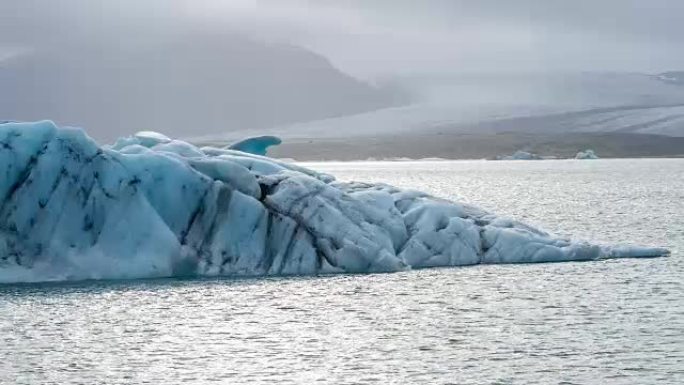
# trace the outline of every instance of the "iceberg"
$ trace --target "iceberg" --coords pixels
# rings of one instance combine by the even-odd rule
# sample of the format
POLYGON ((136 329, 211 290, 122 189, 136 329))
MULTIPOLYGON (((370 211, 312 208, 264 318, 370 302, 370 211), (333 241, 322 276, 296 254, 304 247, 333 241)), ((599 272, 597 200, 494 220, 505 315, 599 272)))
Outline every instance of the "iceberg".
POLYGON ((525 151, 519 150, 518 150, 511 155, 498 156, 494 159, 496 160, 539 160, 543 159, 543 158, 536 154, 525 151))
POLYGON ((581 160, 590 160, 599 159, 599 158, 592 149, 588 149, 584 151, 580 151, 577 153, 575 158, 581 160))
POLYGON ((245 152, 257 155, 261 155, 265 156, 269 147, 278 145, 282 142, 281 139, 275 136, 260 136, 254 137, 247 138, 232 144, 227 148, 231 149, 245 152))
POLYGON ((336 181, 334 177, 292 164, 238 150, 196 146, 152 132, 144 132, 119 140, 111 146, 99 146, 80 129, 61 128, 50 121, 0 124, 0 168, 4 174, 0 181, 0 282, 200 276, 308 275, 338 273, 394 272, 414 268, 484 264, 577 261, 627 257, 655 257, 668 255, 666 248, 607 246, 559 238, 514 220, 502 218, 471 205, 440 199, 418 191, 401 189, 383 184, 336 181))

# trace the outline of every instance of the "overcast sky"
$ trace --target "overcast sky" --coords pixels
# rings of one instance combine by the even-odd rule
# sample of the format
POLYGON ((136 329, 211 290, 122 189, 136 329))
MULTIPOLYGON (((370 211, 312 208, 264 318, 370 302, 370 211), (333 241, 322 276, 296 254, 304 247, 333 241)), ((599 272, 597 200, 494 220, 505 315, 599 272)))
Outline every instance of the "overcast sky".
POLYGON ((108 38, 127 40, 141 38, 147 33, 191 27, 235 30, 261 38, 305 46, 326 56, 338 67, 354 75, 369 79, 397 74, 476 71, 607 70, 654 72, 684 68, 684 52, 682 48, 684 1, 673 0, 407 0, 114 0, 107 2, 80 0, 5 0, 0 5, 0 39, 4 41, 0 58, 29 49, 32 44, 49 44, 56 39, 102 35, 108 38))
POLYGON ((389 74, 440 71, 563 70, 609 70, 656 72, 684 67, 684 53, 681 42, 684 31, 684 0, 428 0, 424 1, 404 0, 242 0, 234 1, 210 0, 202 2, 192 1, 186 6, 187 12, 196 18, 234 25, 250 33, 301 44, 324 54, 345 70, 364 77, 389 74))

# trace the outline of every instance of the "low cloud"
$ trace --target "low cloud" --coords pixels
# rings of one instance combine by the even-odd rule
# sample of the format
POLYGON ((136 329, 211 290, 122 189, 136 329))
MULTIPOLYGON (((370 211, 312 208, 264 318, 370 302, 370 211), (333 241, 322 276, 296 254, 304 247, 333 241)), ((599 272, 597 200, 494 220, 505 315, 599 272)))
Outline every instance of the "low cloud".
POLYGON ((363 78, 374 78, 400 74, 442 72, 587 70, 656 72, 684 67, 684 57, 679 42, 684 32, 681 16, 684 12, 684 2, 677 0, 612 0, 592 1, 532 0, 498 1, 435 0, 418 2, 407 0, 310 0, 207 0, 203 1, 169 0, 98 2, 79 0, 50 1, 44 0, 7 1, 0 5, 0 30, 4 44, 4 55, 19 44, 51 44, 59 40, 98 38, 120 39, 122 44, 142 38, 145 34, 170 33, 177 29, 194 28, 232 30, 258 38, 300 45, 322 53, 344 70, 363 78))

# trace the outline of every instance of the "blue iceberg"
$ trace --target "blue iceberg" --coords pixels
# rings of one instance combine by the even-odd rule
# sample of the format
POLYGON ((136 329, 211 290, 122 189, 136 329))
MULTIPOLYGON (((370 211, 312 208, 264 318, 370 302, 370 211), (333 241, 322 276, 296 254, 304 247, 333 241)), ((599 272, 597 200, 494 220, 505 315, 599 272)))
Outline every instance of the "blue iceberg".
POLYGON ((248 152, 208 147, 201 148, 152 132, 142 132, 107 146, 99 146, 80 129, 60 128, 48 121, 33 123, 6 123, 0 125, 0 166, 4 174, 0 181, 0 282, 193 276, 258 276, 401 271, 413 268, 483 264, 572 261, 627 257, 655 257, 669 254, 662 248, 599 245, 562 239, 514 220, 502 218, 473 206, 440 199, 421 192, 379 184, 337 182, 332 176, 248 152))
POLYGON ((599 159, 599 158, 593 150, 589 149, 588 149, 584 151, 579 151, 576 155, 575 159, 586 160, 590 160, 599 159))
POLYGON ((281 139, 275 136, 258 136, 244 139, 238 142, 232 144, 227 148, 257 155, 265 156, 269 147, 274 146, 281 144, 281 139))

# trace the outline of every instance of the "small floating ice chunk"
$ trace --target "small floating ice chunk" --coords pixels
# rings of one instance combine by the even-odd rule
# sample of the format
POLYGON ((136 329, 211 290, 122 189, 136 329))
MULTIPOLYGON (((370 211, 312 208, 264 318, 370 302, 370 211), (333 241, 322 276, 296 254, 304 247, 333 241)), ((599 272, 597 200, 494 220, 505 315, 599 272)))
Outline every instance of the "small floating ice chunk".
POLYGON ((525 151, 519 150, 517 151, 511 155, 498 156, 494 159, 499 160, 538 160, 543 159, 543 158, 536 154, 525 151))
POLYGON ((592 149, 588 149, 584 151, 579 151, 576 155, 575 159, 586 160, 599 159, 599 158, 592 149))

